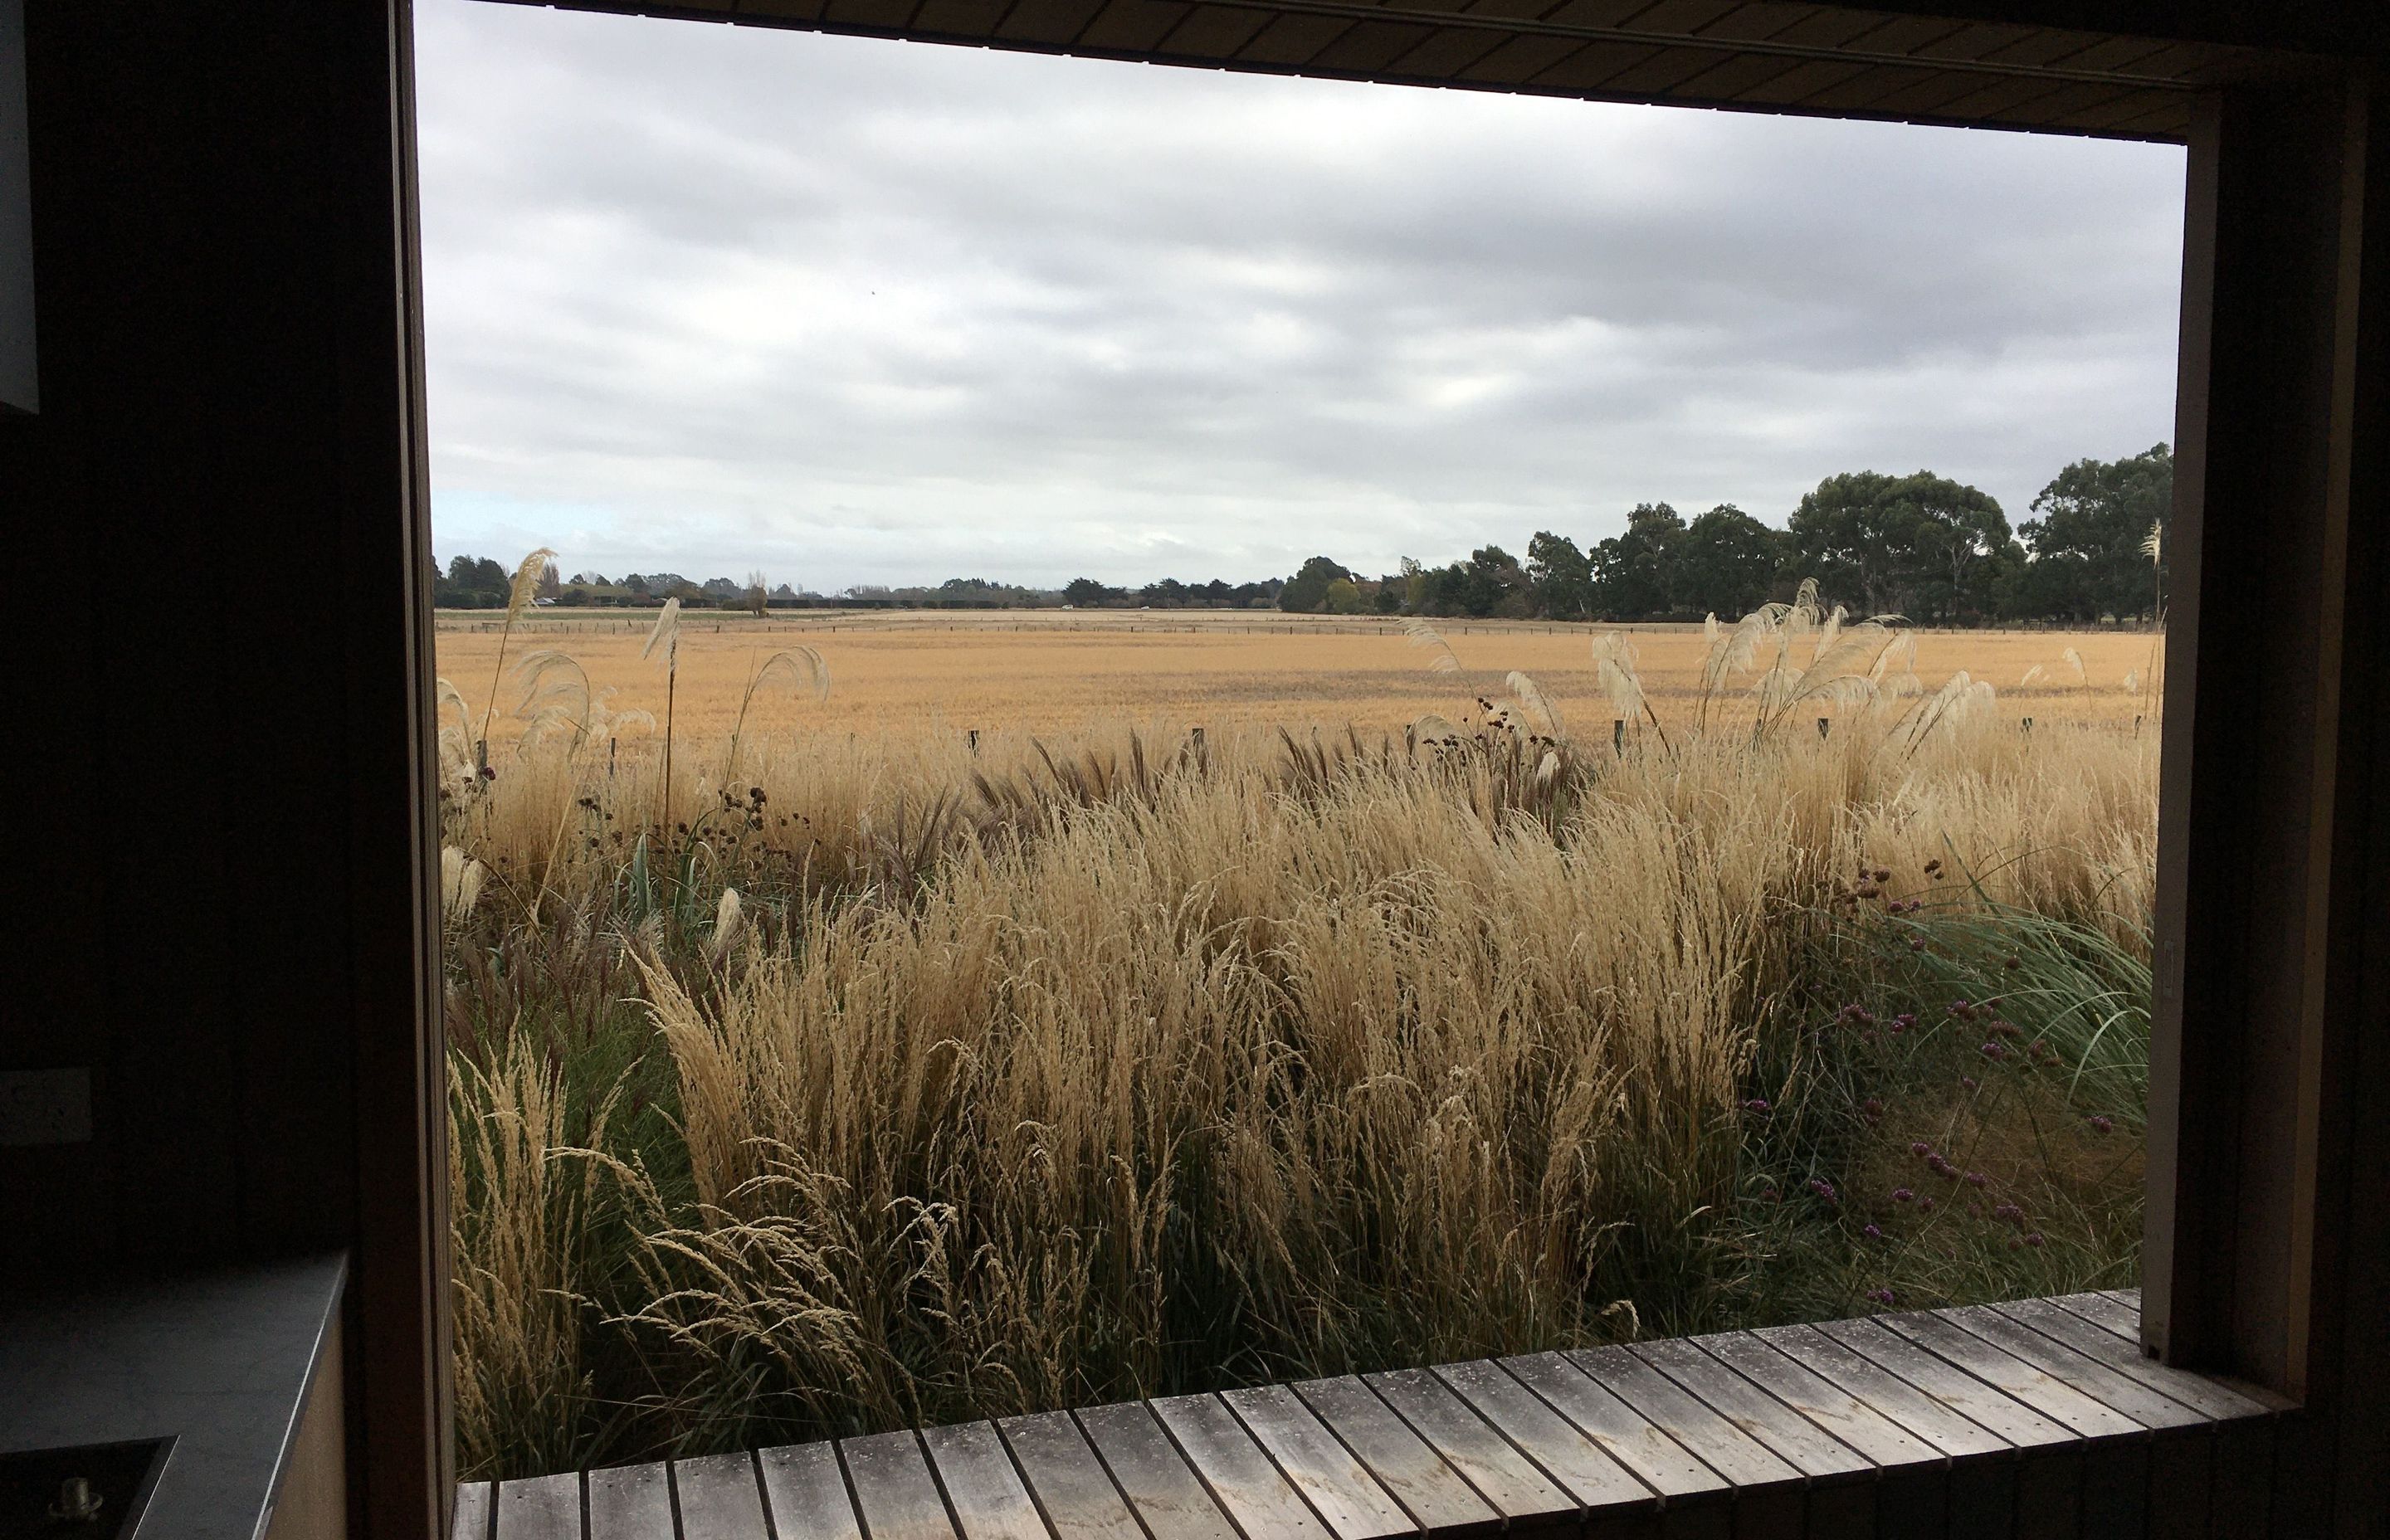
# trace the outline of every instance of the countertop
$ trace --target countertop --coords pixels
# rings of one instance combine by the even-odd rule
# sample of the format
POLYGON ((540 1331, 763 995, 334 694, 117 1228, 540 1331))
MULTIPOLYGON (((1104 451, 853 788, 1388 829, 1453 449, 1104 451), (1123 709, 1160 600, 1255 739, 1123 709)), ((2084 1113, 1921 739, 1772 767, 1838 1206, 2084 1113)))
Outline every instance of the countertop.
POLYGON ((177 1443, 137 1526, 138 1540, 254 1540, 277 1489, 286 1450, 343 1291, 346 1258, 336 1253, 82 1283, 69 1289, 0 1290, 0 1452, 175 1436, 177 1443))

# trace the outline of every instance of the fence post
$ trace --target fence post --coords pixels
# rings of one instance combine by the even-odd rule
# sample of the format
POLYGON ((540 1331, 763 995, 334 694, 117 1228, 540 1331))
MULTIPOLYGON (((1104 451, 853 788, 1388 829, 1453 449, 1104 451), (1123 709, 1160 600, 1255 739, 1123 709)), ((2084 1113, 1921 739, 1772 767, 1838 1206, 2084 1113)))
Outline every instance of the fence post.
POLYGON ((1613 752, 1623 755, 1626 724, 1624 718, 1613 718, 1613 752))
POLYGON ((2026 716, 2022 719, 2022 730, 2024 735, 2029 737, 2033 729, 2034 724, 2034 717, 2026 716))
POLYGON ((1826 716, 1818 716, 1817 720, 1817 727, 1821 740, 1826 738, 1829 735, 1831 719, 1826 716))

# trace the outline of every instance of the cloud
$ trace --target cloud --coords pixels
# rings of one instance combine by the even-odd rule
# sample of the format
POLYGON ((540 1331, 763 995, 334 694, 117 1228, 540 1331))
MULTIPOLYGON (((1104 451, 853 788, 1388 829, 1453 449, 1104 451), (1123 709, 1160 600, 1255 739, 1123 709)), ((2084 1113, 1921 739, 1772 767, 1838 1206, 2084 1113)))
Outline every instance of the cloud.
POLYGON ((2014 519, 2063 463, 2137 452, 2171 435, 2183 154, 2168 147, 1757 117, 1243 75, 435 0, 417 19, 435 526, 443 554, 559 545, 570 567, 769 573, 823 588, 970 574, 1041 583, 1280 575, 1317 551, 1371 571, 1553 528, 1587 541, 1616 531, 1635 502, 1734 503, 1780 523, 1803 491, 1836 470, 1934 468, 1992 491, 2014 519))

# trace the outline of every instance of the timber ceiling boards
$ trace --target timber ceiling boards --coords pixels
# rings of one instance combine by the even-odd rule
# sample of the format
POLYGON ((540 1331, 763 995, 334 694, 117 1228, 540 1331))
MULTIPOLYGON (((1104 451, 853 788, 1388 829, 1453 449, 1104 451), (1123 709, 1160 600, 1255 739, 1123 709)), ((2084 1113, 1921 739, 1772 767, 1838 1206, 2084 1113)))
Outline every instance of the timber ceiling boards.
POLYGON ((2188 130, 2195 90, 2255 72, 2282 57, 2234 46, 1766 0, 562 0, 559 7, 711 20, 1174 64, 1602 99, 2060 132, 2178 142, 2188 130))

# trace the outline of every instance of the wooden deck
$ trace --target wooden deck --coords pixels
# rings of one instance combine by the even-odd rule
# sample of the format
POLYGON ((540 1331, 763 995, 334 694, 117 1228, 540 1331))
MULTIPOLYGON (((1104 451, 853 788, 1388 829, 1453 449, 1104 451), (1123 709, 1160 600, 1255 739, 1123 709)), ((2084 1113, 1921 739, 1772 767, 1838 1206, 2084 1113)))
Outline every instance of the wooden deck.
POLYGON ((1468 1540, 1502 1532, 1728 1540, 1808 1536, 1967 1537, 2252 1535, 2268 1532, 2276 1420, 2288 1405, 2262 1391, 2169 1369, 2140 1355, 2137 1293, 2088 1294, 1339 1378, 464 1487, 457 1494, 456 1540, 1381 1540, 1421 1534, 1468 1540))

